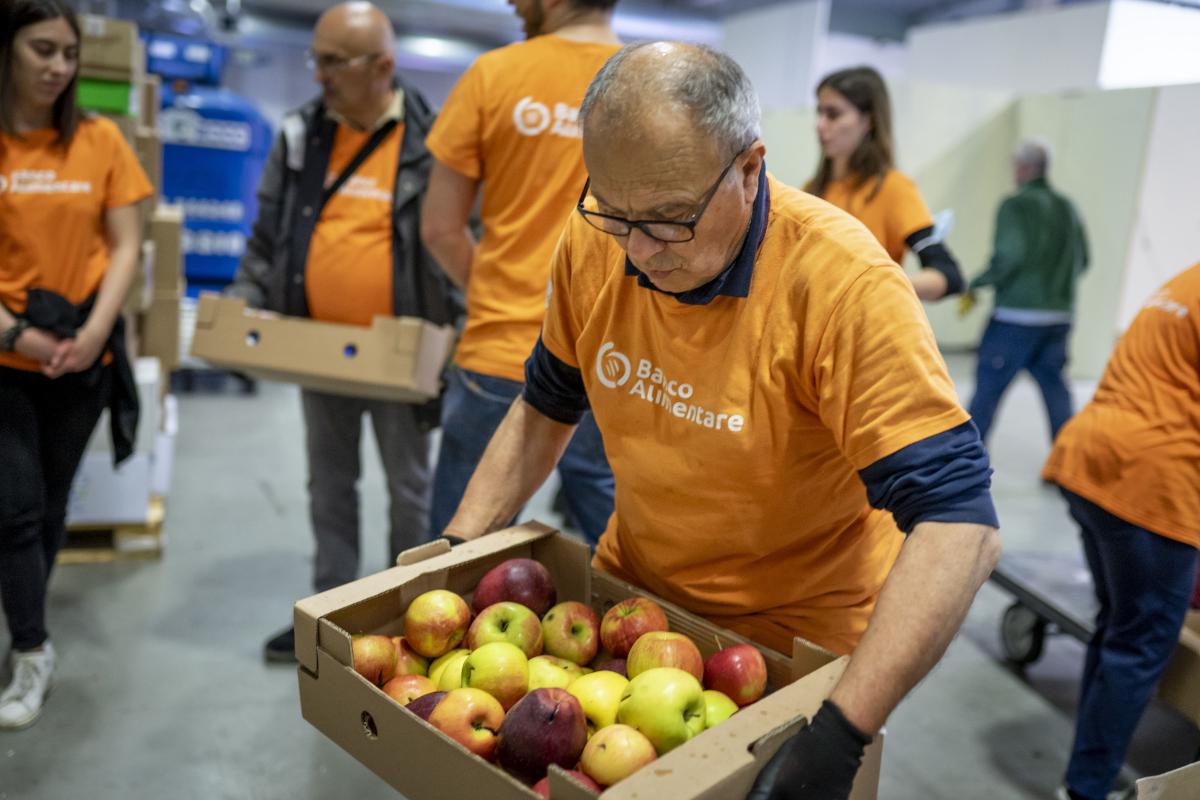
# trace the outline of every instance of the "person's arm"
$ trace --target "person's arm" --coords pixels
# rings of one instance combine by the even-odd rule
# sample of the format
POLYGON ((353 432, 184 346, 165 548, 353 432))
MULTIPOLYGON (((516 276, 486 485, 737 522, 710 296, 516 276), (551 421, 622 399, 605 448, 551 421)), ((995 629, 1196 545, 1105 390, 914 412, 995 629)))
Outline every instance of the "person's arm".
POLYGON ((87 320, 72 339, 65 339, 59 342, 51 359, 43 368, 43 373, 52 378, 57 378, 64 374, 88 369, 103 352, 114 324, 129 291, 136 269, 140 240, 136 205, 130 204, 105 211, 105 220, 111 253, 109 266, 101 282, 96 301, 87 320))
POLYGON ((1009 198, 1000 207, 997 217, 992 259, 989 268, 972 280, 969 287, 971 291, 983 286, 991 286, 1002 287, 1023 263, 1026 249, 1025 237, 1016 203, 1016 198, 1009 198))
POLYGON ((845 673, 829 698, 855 727, 871 736, 878 732, 894 708, 937 663, 962 624, 976 594, 997 563, 1001 550, 999 532, 995 527, 965 523, 924 522, 916 526, 902 548, 898 559, 887 579, 869 623, 845 673))
POLYGON ((257 192, 257 216, 246 244, 246 249, 240 260, 233 280, 222 292, 227 296, 243 298, 251 308, 261 308, 265 303, 267 280, 275 259, 275 245, 279 232, 283 190, 287 169, 287 139, 281 131, 272 146, 263 170, 257 192))
POLYGON ((916 293, 922 301, 933 301, 941 299, 950 294, 960 294, 964 288, 961 272, 957 263, 943 243, 931 241, 934 229, 930 226, 915 232, 906 238, 906 243, 911 251, 920 259, 923 268, 909 277, 916 293))
POLYGON ((447 276, 460 288, 465 290, 469 279, 476 241, 467 225, 474 205, 480 181, 457 171, 435 159, 422 211, 420 233, 422 241, 447 276))
MULTIPOLYGON (((15 352, 43 363, 47 362, 54 356, 55 350, 59 342, 58 338, 46 331, 30 327, 22 331, 15 343, 15 352)), ((6 332, 17 323, 17 317, 0 303, 0 333, 6 332)))
POLYGON ((469 541, 503 528, 546 480, 558 462, 588 404, 580 370, 570 366, 553 355, 539 338, 526 365, 526 384, 522 396, 515 401, 491 440, 472 478, 456 513, 442 535, 469 541))

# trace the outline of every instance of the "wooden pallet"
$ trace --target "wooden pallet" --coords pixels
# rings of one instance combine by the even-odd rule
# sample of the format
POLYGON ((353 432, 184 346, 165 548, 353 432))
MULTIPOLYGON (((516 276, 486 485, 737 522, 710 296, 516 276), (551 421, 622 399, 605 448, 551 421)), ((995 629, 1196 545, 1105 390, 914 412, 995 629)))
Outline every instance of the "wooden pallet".
POLYGON ((162 496, 151 496, 146 522, 136 524, 68 526, 67 539, 57 558, 57 564, 102 563, 116 561, 158 559, 162 553, 162 525, 164 517, 164 505, 162 496))

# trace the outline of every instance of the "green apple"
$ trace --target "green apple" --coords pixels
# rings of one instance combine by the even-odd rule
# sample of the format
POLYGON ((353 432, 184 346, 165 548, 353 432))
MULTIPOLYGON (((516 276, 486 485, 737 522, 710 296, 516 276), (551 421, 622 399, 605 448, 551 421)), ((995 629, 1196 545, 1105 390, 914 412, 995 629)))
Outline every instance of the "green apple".
POLYGON ((496 642, 507 642, 519 647, 528 658, 533 658, 543 653, 543 632, 541 623, 533 611, 518 603, 512 602, 500 602, 483 609, 471 624, 466 637, 466 647, 475 651, 485 644, 496 642))
POLYGON ((506 713, 528 692, 530 674, 527 659, 523 651, 515 645, 505 642, 491 642, 480 647, 469 655, 463 665, 461 687, 481 689, 497 699, 506 713))
POLYGON ((738 710, 737 704, 725 694, 715 690, 705 690, 703 694, 706 708, 705 719, 705 729, 712 727, 728 718, 738 710))
POLYGON ((462 678, 463 666, 469 656, 469 652, 462 652, 446 662, 438 680, 438 690, 447 692, 457 688, 463 688, 462 678))
POLYGON ((646 670, 630 681, 622 693, 617 712, 617 721, 641 731, 652 743, 660 757, 704 731, 706 710, 702 686, 696 678, 683 670, 671 666, 646 670))
POLYGON ((529 659, 530 678, 529 687, 530 692, 538 688, 559 688, 566 689, 574 680, 583 675, 582 669, 572 662, 559 658, 544 655, 529 659))
POLYGON ((622 694, 629 682, 624 676, 608 671, 599 671, 579 677, 568 687, 568 691, 579 699, 587 720, 589 737, 599 730, 615 723, 622 694))
MULTIPOLYGON (((438 658, 431 663, 428 670, 428 677, 436 684, 440 684, 440 678, 447 664, 460 655, 469 655, 470 651, 465 649, 455 649, 438 658)), ((453 688, 461 688, 457 686, 453 688)))

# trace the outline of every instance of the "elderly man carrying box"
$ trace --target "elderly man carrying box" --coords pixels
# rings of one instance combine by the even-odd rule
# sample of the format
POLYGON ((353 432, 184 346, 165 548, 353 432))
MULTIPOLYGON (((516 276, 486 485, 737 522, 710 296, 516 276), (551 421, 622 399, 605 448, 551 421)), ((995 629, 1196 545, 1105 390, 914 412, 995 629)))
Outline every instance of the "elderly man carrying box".
POLYGON ((860 223, 826 203, 776 181, 766 173, 756 94, 737 64, 714 50, 661 42, 624 47, 595 77, 581 109, 584 156, 591 179, 554 255, 543 334, 526 365, 527 385, 494 437, 446 534, 468 540, 503 527, 552 470, 584 409, 590 406, 601 429, 616 480, 615 512, 597 549, 594 565, 772 648, 789 653, 794 635, 853 658, 828 702, 762 771, 753 797, 826 799, 847 797, 864 748, 902 698, 937 663, 999 555, 999 534, 989 493, 990 467, 978 433, 957 400, 921 307, 905 275, 860 223))

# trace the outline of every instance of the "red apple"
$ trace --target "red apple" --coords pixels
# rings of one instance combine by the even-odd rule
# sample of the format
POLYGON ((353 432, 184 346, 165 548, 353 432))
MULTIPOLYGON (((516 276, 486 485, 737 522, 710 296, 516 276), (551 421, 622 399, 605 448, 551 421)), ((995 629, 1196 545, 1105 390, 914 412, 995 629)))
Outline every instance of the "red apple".
POLYGON ((465 638, 471 619, 470 609, 461 597, 447 590, 434 590, 423 594, 412 601, 405 613, 405 639, 415 652, 427 658, 436 658, 455 648, 465 638))
POLYGON ((438 687, 426 676, 409 674, 396 676, 381 687, 383 692, 403 706, 407 706, 412 701, 417 698, 436 691, 438 687))
MULTIPOLYGON (((601 792, 602 788, 586 775, 575 770, 568 770, 567 773, 573 779, 585 787, 597 793, 601 792)), ((538 781, 532 788, 535 793, 548 800, 550 796, 549 791, 549 778, 548 776, 538 781)))
POLYGON ((520 648, 527 658, 532 658, 541 654, 543 650, 543 635, 542 624, 530 609, 518 603, 505 601, 488 606, 478 614, 468 631, 466 640, 468 649, 475 650, 484 645, 495 642, 507 642, 520 648))
POLYGON ((587 723, 579 700, 565 690, 556 688, 542 688, 530 692, 508 711, 499 729, 496 754, 499 764, 508 772, 526 783, 532 783, 546 776, 549 764, 555 764, 567 770, 577 764, 587 741, 587 723))
POLYGON ((674 667, 688 672, 699 681, 704 677, 704 661, 697 647, 687 636, 677 633, 655 631, 645 634, 637 640, 630 651, 627 660, 627 674, 630 679, 650 669, 661 667, 674 667))
POLYGON ((610 671, 615 672, 627 678, 628 678, 627 659, 623 658, 617 658, 605 662, 597 666, 595 671, 610 671))
POLYGON ((435 691, 423 695, 409 702, 406 708, 414 713, 422 719, 428 721, 432 712, 440 702, 448 693, 441 691, 435 691))
POLYGON ((555 604, 557 595, 552 576, 544 566, 531 559, 518 558, 506 561, 491 570, 482 578, 475 591, 473 599, 473 608, 476 614, 496 603, 507 601, 519 603, 530 609, 540 618, 555 604))
POLYGON ((588 664, 596 655, 600 642, 600 620, 594 611, 585 604, 573 601, 557 604, 547 612, 541 622, 545 644, 544 649, 547 654, 566 659, 580 665, 588 664))
POLYGON ((614 606, 605 614, 600 627, 600 635, 603 646, 616 657, 626 657, 634 644, 642 635, 651 632, 669 632, 669 625, 665 615, 661 608, 651 601, 643 598, 630 598, 614 606))
POLYGON ((586 745, 582 758, 582 766, 585 772, 603 786, 611 786, 657 759, 655 747, 647 737, 629 725, 617 724, 600 729, 586 745))
POLYGON ((750 644, 740 644, 722 650, 710 656, 704 661, 703 680, 705 688, 723 693, 741 707, 755 702, 763 696, 767 682, 767 674, 765 661, 760 651, 750 644))
POLYGON ((470 751, 489 761, 494 758, 497 741, 496 735, 504 718, 504 711, 499 702, 485 691, 462 687, 447 693, 432 711, 428 720, 433 726, 464 746, 470 751))
POLYGON ((397 660, 397 651, 390 637, 379 635, 359 635, 352 637, 352 645, 353 665, 356 672, 376 686, 381 686, 394 677, 397 660))
POLYGON ((415 652, 403 637, 391 637, 397 649, 397 657, 396 675, 428 675, 429 662, 426 658, 415 652))

